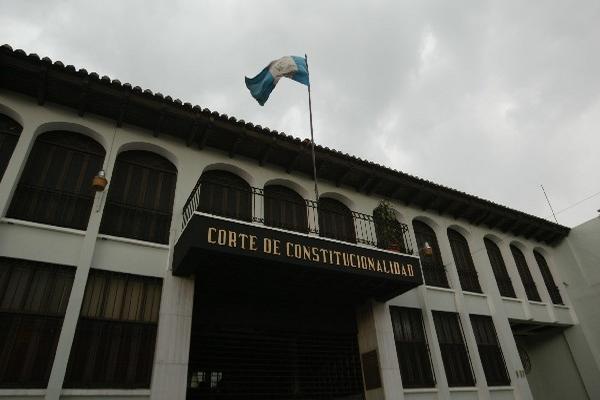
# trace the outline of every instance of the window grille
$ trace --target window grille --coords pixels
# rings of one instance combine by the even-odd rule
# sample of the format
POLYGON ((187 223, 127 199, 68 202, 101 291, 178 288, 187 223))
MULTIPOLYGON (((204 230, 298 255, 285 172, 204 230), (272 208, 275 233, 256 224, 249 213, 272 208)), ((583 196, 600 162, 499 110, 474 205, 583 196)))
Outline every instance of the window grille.
POLYGON ((308 226, 307 209, 305 201, 300 195, 291 189, 278 185, 269 185, 264 188, 264 221, 265 225, 306 233, 308 232, 308 226))
POLYGON ((248 221, 252 221, 252 189, 246 181, 234 174, 226 171, 212 170, 203 173, 200 180, 200 197, 198 209, 200 211, 222 216, 248 221))
POLYGON ((538 252, 534 250, 534 255, 539 267, 545 284, 547 288, 553 304, 564 304, 558 287, 555 282, 553 278, 550 270, 545 258, 538 252))
POLYGON ((64 387, 75 388, 148 388, 150 384, 155 343, 162 283, 160 279, 96 270, 92 270, 88 279, 76 332, 70 356, 64 387))
POLYGON ((491 316, 470 315, 470 317, 480 356, 488 386, 500 386, 509 385, 510 381, 501 349, 497 337, 493 322, 491 316))
POLYGON ((348 242, 356 243, 356 235, 354 227, 354 221, 352 213, 345 205, 335 199, 323 197, 319 199, 318 208, 319 232, 320 236, 336 239, 348 242))
POLYGON ((462 290, 467 291, 482 293, 476 270, 473 261, 467 241, 463 235, 452 229, 448 229, 448 236, 450 243, 453 256, 459 277, 462 290))
POLYGON ((70 132, 55 131, 42 134, 37 139, 32 149, 13 197, 7 216, 13 218, 82 230, 86 230, 95 194, 91 187, 92 178, 102 167, 105 151, 100 144, 86 136, 70 132))
POLYGON ((168 244, 173 203, 177 174, 176 168, 166 159, 156 154, 145 151, 128 151, 120 154, 117 158, 109 189, 100 230, 101 233, 147 241, 168 244))
POLYGON ((430 356, 429 348, 423 324, 422 313, 421 309, 416 309, 401 307, 390 307, 396 348, 402 379, 403 388, 419 388, 434 387, 435 383, 430 356))
POLYGON ((7 116, 0 113, 0 181, 1 181, 10 159, 15 148, 22 129, 22 128, 18 123, 7 116))
POLYGON ((74 269, 65 267, 29 261, 0 257, 0 388, 43 388, 47 386, 68 301, 74 276, 74 269))
POLYGON ((419 250, 421 262, 426 285, 429 285, 448 288, 449 286, 445 269, 443 263, 439 246, 435 232, 426 224, 420 221, 416 220, 413 223, 418 249, 423 249, 426 242, 432 247, 432 256, 423 255, 419 250))
POLYGON ((507 269, 498 246, 491 240, 487 238, 484 238, 484 242, 496 281, 498 285, 501 296, 515 298, 516 296, 512 282, 508 274, 507 269))
POLYGON ((463 333, 458 314, 449 312, 433 311, 433 316, 447 379, 450 387, 467 386, 474 386, 475 382, 467 348, 465 342, 463 333))
POLYGON ((541 301, 540 296, 524 256, 520 249, 513 245, 509 245, 514 258, 517 268, 526 292, 527 298, 532 301, 541 301))

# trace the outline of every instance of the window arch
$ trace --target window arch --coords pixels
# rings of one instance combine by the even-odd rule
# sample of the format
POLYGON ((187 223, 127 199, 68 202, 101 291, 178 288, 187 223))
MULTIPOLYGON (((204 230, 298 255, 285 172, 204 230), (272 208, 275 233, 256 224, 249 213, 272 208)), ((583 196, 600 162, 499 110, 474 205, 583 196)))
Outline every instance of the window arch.
POLYGON ((175 166, 165 158, 153 152, 136 150, 121 152, 116 160, 109 189, 100 229, 100 233, 166 244, 168 243, 177 173, 175 166))
POLYGON ((550 295, 553 304, 564 304, 558 288, 553 278, 545 257, 538 251, 534 250, 534 256, 539 267, 542 277, 550 295))
POLYGON ((351 210, 342 203, 337 200, 327 197, 323 197, 319 199, 318 206, 319 236, 336 239, 349 242, 356 243, 356 236, 354 226, 354 222, 351 210))
POLYGON ((264 223, 268 226, 272 226, 305 233, 308 232, 308 222, 306 204, 304 199, 295 191, 287 187, 279 185, 269 185, 264 187, 264 223))
POLYGON ((0 181, 1 181, 10 159, 15 148, 19 137, 22 131, 21 125, 9 117, 3 114, 0 114, 0 181))
POLYGON ((95 194, 91 187, 92 179, 102 167, 105 154, 104 148, 96 141, 84 135, 66 131, 53 131, 42 134, 36 139, 24 169, 7 214, 8 217, 82 230, 86 229, 95 194))
POLYGON ((478 277, 470 251, 468 243, 465 237, 457 231, 449 227, 447 231, 453 256, 459 277, 461 288, 466 291, 482 293, 481 287, 479 282, 478 277))
POLYGON ((448 288, 449 286, 436 235, 432 228, 424 222, 417 220, 413 220, 413 227, 421 261, 423 267, 423 271, 426 285, 444 287, 448 288), (427 242, 432 249, 432 255, 426 255, 421 252, 424 247, 427 242))
POLYGON ((484 242, 496 281, 501 295, 506 297, 517 298, 509 275, 500 250, 496 243, 489 238, 484 238, 484 242))
POLYGON ((525 257, 520 249, 513 244, 511 244, 510 247, 515 263, 526 292, 527 298, 532 301, 541 301, 541 299, 535 283, 532 276, 526 261, 525 257))
POLYGON ((230 172, 219 170, 210 170, 204 172, 201 177, 200 199, 198 209, 200 211, 222 216, 234 218, 246 221, 252 221, 252 190, 249 184, 242 178, 230 172))

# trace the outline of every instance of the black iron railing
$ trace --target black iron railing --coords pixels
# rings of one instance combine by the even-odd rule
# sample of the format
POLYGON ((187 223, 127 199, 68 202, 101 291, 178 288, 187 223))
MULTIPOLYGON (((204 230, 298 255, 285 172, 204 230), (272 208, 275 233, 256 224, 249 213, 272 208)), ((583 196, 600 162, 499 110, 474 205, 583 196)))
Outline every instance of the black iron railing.
POLYGON ((377 228, 378 224, 371 215, 348 210, 344 213, 320 205, 316 201, 304 199, 296 201, 265 195, 263 189, 252 187, 239 187, 200 179, 184 205, 183 212, 182 231, 196 211, 257 223, 267 226, 293 231, 318 235, 353 243, 358 243, 401 252, 407 254, 413 254, 413 249, 407 225, 399 222, 394 223, 394 238, 378 239, 378 231, 390 231, 377 228))

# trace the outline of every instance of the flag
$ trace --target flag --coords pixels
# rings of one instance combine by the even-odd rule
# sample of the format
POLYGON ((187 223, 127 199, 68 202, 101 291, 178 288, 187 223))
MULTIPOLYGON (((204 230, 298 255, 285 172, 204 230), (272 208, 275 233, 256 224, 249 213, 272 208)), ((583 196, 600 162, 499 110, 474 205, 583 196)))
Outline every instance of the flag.
POLYGON ((286 77, 308 86, 309 84, 309 77, 307 64, 305 58, 297 56, 286 56, 272 62, 253 78, 245 77, 245 83, 251 94, 258 102, 261 106, 264 105, 281 77, 286 77))

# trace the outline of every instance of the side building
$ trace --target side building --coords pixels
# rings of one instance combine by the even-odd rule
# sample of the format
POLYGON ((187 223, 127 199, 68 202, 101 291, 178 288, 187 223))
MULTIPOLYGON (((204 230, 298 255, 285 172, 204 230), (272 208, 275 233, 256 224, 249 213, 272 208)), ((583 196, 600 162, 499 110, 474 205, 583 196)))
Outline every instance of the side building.
POLYGON ((92 73, 4 46, 0 55, 0 398, 23 399, 408 399, 600 399, 600 365, 593 306, 571 288, 586 281, 566 227, 327 148, 315 146, 320 197, 314 197, 310 145, 305 141, 92 73))

